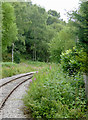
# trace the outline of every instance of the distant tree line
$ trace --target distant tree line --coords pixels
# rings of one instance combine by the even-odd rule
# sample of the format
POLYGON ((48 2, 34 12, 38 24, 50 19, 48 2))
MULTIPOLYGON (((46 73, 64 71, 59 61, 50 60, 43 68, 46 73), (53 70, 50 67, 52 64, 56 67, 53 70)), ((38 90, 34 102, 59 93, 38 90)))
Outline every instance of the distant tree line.
POLYGON ((15 2, 11 3, 3 2, 2 5, 2 16, 3 14, 2 23, 2 51, 3 61, 11 61, 12 47, 13 42, 14 44, 14 59, 22 58, 29 59, 36 61, 43 61, 47 62, 50 61, 59 62, 60 60, 60 56, 61 52, 71 48, 74 46, 75 46, 77 37, 76 32, 77 28, 73 25, 71 20, 67 23, 60 18, 60 13, 59 13, 54 10, 49 10, 47 13, 45 9, 39 6, 31 4, 33 3, 31 2, 22 3, 20 2, 15 2))

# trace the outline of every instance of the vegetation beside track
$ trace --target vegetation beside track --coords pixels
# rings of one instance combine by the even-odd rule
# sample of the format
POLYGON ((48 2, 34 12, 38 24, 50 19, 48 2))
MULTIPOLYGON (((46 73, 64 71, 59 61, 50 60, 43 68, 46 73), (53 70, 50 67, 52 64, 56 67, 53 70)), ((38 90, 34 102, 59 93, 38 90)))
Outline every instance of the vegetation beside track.
POLYGON ((48 66, 48 64, 44 62, 39 62, 29 61, 26 61, 22 62, 19 64, 14 63, 10 62, 3 62, 1 63, 2 67, 2 78, 8 77, 18 74, 30 72, 34 71, 38 71, 46 66, 48 66))
POLYGON ((33 71, 37 71, 37 72, 33 77, 31 81, 29 89, 23 100, 26 107, 25 111, 31 111, 31 113, 32 117, 37 118, 72 118, 76 117, 77 118, 86 116, 87 107, 86 106, 86 100, 84 82, 81 73, 79 73, 74 77, 70 76, 72 77, 67 76, 62 70, 60 64, 50 63, 41 62, 27 61, 24 62, 24 61, 19 64, 8 62, 3 62, 2 65, 2 77, 8 77, 17 74, 29 72, 33 71))
POLYGON ((51 64, 40 71, 36 74, 34 76, 31 81, 29 88, 29 89, 23 100, 26 107, 27 112, 29 111, 32 115, 32 117, 37 118, 77 118, 86 117, 86 110, 87 112, 86 101, 85 90, 83 78, 81 74, 79 72, 75 77, 71 77, 67 76, 62 72, 61 67, 59 64, 51 64))

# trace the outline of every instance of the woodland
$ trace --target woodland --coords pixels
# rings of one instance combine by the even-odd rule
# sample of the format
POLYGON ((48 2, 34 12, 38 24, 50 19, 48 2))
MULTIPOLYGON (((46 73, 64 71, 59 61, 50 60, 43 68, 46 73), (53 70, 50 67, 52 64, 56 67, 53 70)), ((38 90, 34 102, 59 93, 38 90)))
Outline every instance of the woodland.
POLYGON ((61 18, 60 13, 56 11, 51 9, 47 11, 43 8, 31 2, 2 2, 2 9, 0 13, 0 18, 2 18, 2 36, 0 32, 0 34, 2 37, 2 46, 1 44, 2 52, 2 61, 0 64, 2 64, 2 77, 6 77, 11 76, 15 74, 26 72, 34 70, 39 71, 33 78, 28 91, 23 100, 27 111, 32 114, 32 117, 37 118, 80 118, 88 116, 88 1, 84 2, 80 0, 79 9, 74 11, 68 12, 69 19, 67 23, 61 18), (11 71, 12 69, 13 67, 13 71, 11 71))

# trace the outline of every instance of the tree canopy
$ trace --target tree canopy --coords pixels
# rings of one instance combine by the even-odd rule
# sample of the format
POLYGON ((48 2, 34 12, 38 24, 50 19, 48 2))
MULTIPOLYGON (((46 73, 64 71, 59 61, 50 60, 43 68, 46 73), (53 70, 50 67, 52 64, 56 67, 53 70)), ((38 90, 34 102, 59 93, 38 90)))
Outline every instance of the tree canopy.
POLYGON ((12 5, 8 3, 3 3, 2 6, 2 12, 3 16, 2 21, 2 51, 4 51, 8 48, 6 47, 9 46, 13 43, 11 42, 15 42, 17 39, 17 27, 15 21, 14 9, 12 5))
POLYGON ((5 52, 7 47, 7 53, 6 53, 8 56, 8 53, 11 54, 11 45, 13 41, 14 43, 14 54, 18 55, 18 54, 27 58, 28 59, 43 61, 50 61, 52 57, 53 59, 53 61, 56 62, 60 60, 60 53, 66 49, 72 48, 73 45, 74 47, 75 41, 75 33, 72 32, 75 31, 73 26, 70 26, 69 23, 67 23, 64 21, 60 19, 60 13, 54 10, 49 10, 47 13, 45 9, 39 6, 35 5, 34 5, 30 2, 22 3, 18 2, 14 2, 12 3, 3 3, 3 7, 2 5, 3 11, 3 39, 2 37, 3 45, 3 49, 5 52), (18 41, 17 39, 18 37, 18 41))

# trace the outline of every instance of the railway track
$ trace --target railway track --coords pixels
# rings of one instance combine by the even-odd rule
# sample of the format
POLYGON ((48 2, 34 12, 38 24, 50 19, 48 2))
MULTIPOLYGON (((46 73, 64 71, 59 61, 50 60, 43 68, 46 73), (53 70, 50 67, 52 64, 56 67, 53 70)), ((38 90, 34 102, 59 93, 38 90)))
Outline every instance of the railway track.
POLYGON ((6 81, 1 84, 0 85, 0 94, 1 92, 0 99, 0 110, 4 107, 5 103, 12 93, 21 85, 25 82, 31 79, 32 78, 34 73, 37 73, 35 72, 29 72, 31 73, 21 74, 18 76, 9 80, 6 82, 6 81))

